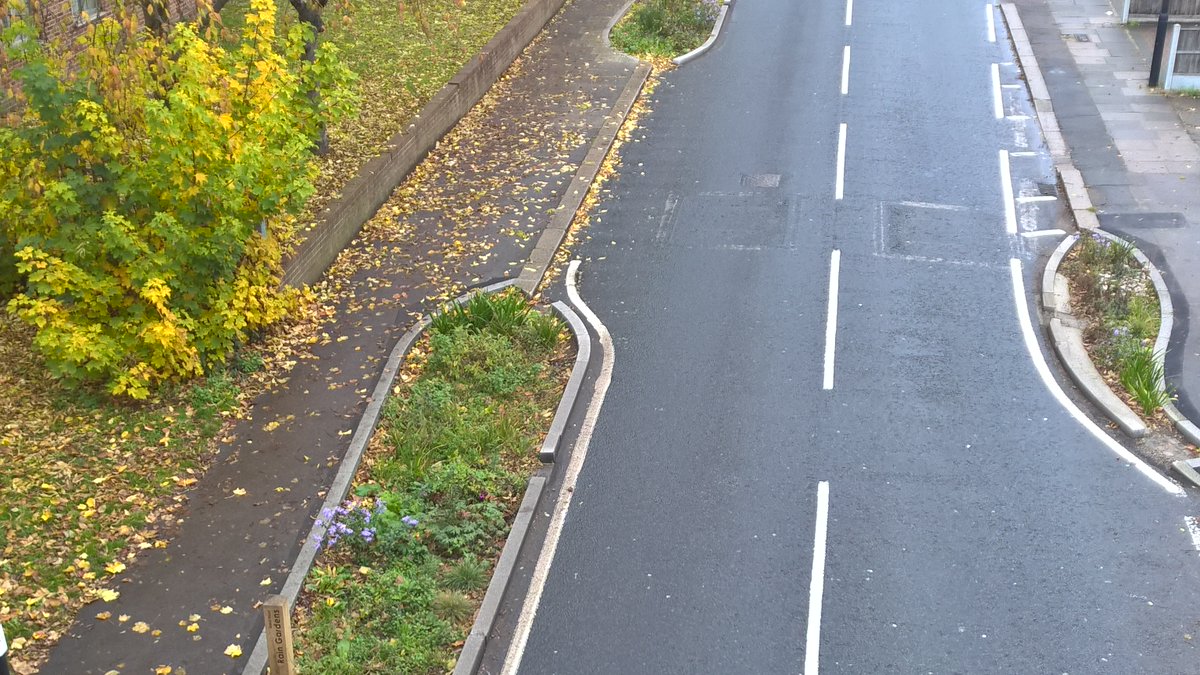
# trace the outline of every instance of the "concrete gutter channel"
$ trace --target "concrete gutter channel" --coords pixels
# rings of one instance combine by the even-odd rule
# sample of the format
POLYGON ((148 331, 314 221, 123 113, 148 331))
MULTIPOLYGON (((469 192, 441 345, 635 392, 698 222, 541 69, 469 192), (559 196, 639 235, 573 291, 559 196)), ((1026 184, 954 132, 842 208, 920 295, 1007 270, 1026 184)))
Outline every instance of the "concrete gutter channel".
MULTIPOLYGON (((1079 321, 1071 314, 1067 279, 1058 273, 1060 263, 1081 235, 1075 234, 1064 240, 1050 257, 1042 276, 1041 303, 1043 321, 1047 327, 1051 343, 1065 370, 1084 395, 1127 435, 1135 439, 1145 438, 1149 430, 1146 423, 1115 394, 1097 371, 1084 346, 1079 321)), ((1081 173, 1073 163, 1051 103, 1050 96, 1027 34, 1014 4, 1004 2, 1001 7, 1043 133, 1064 189, 1069 210, 1078 229, 1096 233, 1111 240, 1125 243, 1121 238, 1102 231, 1081 173)), ((1162 275, 1142 251, 1134 248, 1134 255, 1150 276, 1160 303, 1160 329, 1153 349, 1157 362, 1162 365, 1173 323, 1173 305, 1162 275)), ((1200 429, 1171 403, 1163 408, 1178 432, 1192 445, 1200 445, 1200 429)), ((1194 485, 1200 487, 1200 459, 1182 458, 1169 462, 1169 466, 1194 485)))
MULTIPOLYGON (((462 117, 565 2, 561 0, 532 0, 423 110, 419 121, 393 140, 393 149, 367 165, 345 193, 371 192, 372 197, 339 200, 356 213, 339 216, 340 205, 331 206, 325 213, 312 247, 293 260, 285 283, 311 283, 378 208, 401 180, 420 162, 432 145, 462 117), (437 109, 436 134, 425 144, 426 110, 437 109), (473 81, 471 101, 462 101, 460 88, 465 81, 473 81), (447 113, 445 100, 455 100, 455 111, 447 113), (429 147, 414 149, 415 142, 429 147), (492 57, 498 52, 504 55, 500 60, 492 57)), ((538 240, 518 278, 498 282, 463 294, 454 303, 462 303, 479 293, 492 293, 515 286, 531 297, 544 278, 574 218, 651 71, 651 65, 639 62, 538 240)), ((471 674, 478 668, 490 633, 548 478, 544 469, 531 477, 471 630, 460 653, 454 674, 471 674)), ((381 414, 383 406, 407 354, 430 323, 430 316, 423 316, 402 336, 391 352, 321 509, 337 507, 346 497, 381 414)), ((553 463, 571 413, 578 398, 591 357, 591 337, 579 316, 564 302, 554 302, 551 307, 567 323, 577 347, 576 360, 547 435, 539 449, 539 459, 548 464, 553 463)), ((292 610, 314 561, 325 527, 313 524, 280 592, 292 610)), ((262 630, 242 674, 259 675, 267 671, 268 651, 266 630, 262 630)))

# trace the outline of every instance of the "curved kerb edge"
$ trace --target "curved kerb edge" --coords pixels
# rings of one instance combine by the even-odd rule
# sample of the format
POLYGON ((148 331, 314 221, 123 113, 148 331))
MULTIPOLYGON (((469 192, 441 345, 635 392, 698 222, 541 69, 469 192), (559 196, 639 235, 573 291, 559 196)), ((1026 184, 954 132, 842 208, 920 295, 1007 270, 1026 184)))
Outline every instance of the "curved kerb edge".
POLYGON ((613 47, 611 40, 611 32, 616 25, 626 15, 637 0, 629 0, 616 15, 610 20, 603 33, 603 44, 609 49, 618 54, 627 55, 613 47))
POLYGON ((577 347, 575 363, 561 399, 557 408, 550 428, 539 452, 539 459, 545 463, 553 462, 570 414, 573 409, 582 385, 590 359, 591 351, 591 342, 590 335, 579 316, 565 303, 558 301, 551 306, 568 325, 574 337, 577 347))
MULTIPOLYGON (((1160 308, 1160 329, 1153 348, 1155 361, 1165 370, 1165 358, 1170 336, 1173 330, 1173 307, 1168 288, 1160 271, 1141 251, 1135 248, 1134 254, 1148 272, 1159 300, 1160 308)), ((1181 435, 1194 445, 1200 445, 1200 428, 1181 413, 1171 401, 1162 407, 1166 414, 1181 435)), ((1199 485, 1200 481, 1194 481, 1199 485)))
MULTIPOLYGON (((356 428, 349 447, 331 484, 320 510, 337 507, 345 498, 382 411, 382 407, 408 352, 430 322, 430 316, 422 316, 400 339, 391 352, 365 410, 356 428)), ((317 554, 317 542, 324 538, 325 524, 317 525, 315 521, 279 594, 287 600, 289 609, 293 608, 300 591, 317 554)), ((267 668, 267 639, 265 629, 260 633, 242 675, 261 675, 267 668)), ((493 293, 517 284, 513 278, 467 292, 450 304, 461 304, 480 293, 493 293)))
POLYGON ((1056 283, 1058 269, 1065 254, 1079 239, 1079 235, 1073 235, 1061 243, 1048 262, 1043 278, 1043 305, 1048 321, 1050 341, 1063 367, 1081 392, 1127 435, 1138 439, 1147 433, 1148 428, 1144 421, 1113 392, 1096 368, 1085 348, 1080 330, 1076 327, 1074 318, 1069 312, 1068 289, 1056 283))
MULTIPOLYGON (((1153 354, 1157 365, 1165 370, 1165 357, 1173 327, 1173 305, 1168 288, 1160 271, 1146 255, 1135 246, 1133 250, 1135 257, 1147 272, 1157 295, 1160 307, 1160 328, 1153 347, 1153 354)), ((1169 402, 1162 408, 1181 435, 1194 445, 1200 445, 1200 428, 1184 416, 1173 403, 1169 402)), ((1130 243, 1120 237, 1101 230, 1095 231, 1110 240, 1126 244, 1130 243)))
MULTIPOLYGON (((1160 307, 1160 327, 1153 349, 1154 357, 1159 366, 1165 366, 1165 356, 1173 326, 1173 303, 1161 272, 1141 250, 1133 247, 1134 256, 1147 272, 1157 295, 1160 307)), ((1054 279, 1061 261, 1080 236, 1074 235, 1061 243, 1049 260, 1043 278, 1042 300, 1044 308, 1050 316, 1056 314, 1059 307, 1067 305, 1065 297, 1059 301, 1054 279)), ((1184 416, 1172 402, 1163 407, 1167 416, 1186 440, 1194 445, 1200 445, 1200 428, 1184 416)), ((1178 466, 1182 462, 1175 462, 1175 468, 1182 474, 1200 486, 1200 475, 1193 469, 1178 466)), ((1098 229, 1092 231, 1114 242, 1129 244, 1125 239, 1098 229)), ((1075 380, 1074 364, 1064 360, 1064 366, 1075 380)), ((1103 408, 1108 416, 1116 421, 1114 414, 1104 406, 1098 403, 1103 408)), ((1131 413, 1130 409, 1121 402, 1122 406, 1131 413)))
MULTIPOLYGON (((473 675, 479 668, 487 641, 516 566, 519 553, 524 544, 533 515, 545 485, 546 477, 539 474, 531 479, 472 627, 456 663, 453 675, 473 675)), ((577 354, 571 375, 558 406, 549 431, 539 453, 539 458, 544 462, 554 462, 557 447, 577 398, 590 361, 591 347, 590 335, 578 315, 562 301, 553 303, 552 308, 567 322, 577 344, 577 354)))
POLYGON ((710 49, 715 42, 723 26, 729 9, 731 5, 732 0, 724 0, 720 8, 719 13, 713 28, 709 36, 704 43, 695 49, 671 60, 676 65, 682 65, 698 57, 710 49))

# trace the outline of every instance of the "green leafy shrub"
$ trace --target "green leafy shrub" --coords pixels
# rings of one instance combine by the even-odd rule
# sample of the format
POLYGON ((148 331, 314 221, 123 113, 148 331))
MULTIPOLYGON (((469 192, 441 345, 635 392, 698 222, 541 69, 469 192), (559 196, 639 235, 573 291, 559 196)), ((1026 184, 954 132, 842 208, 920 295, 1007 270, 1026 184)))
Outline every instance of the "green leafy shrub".
POLYGON ((17 111, 0 131, 0 282, 15 292, 7 309, 37 330, 33 343, 54 375, 74 381, 99 381, 113 394, 144 399, 159 381, 192 377, 227 359, 234 346, 285 316, 297 300, 297 292, 280 288, 281 260, 293 233, 293 220, 313 190, 312 138, 322 122, 346 112, 348 72, 337 64, 335 50, 323 47, 315 62, 297 66, 306 33, 297 25, 288 37, 283 54, 276 50, 276 6, 272 0, 253 0, 239 47, 228 51, 187 24, 177 24, 166 41, 135 28, 135 22, 121 13, 89 26, 72 61, 36 40, 25 40, 0 62, 0 75, 17 83, 17 111), (323 92, 317 107, 307 93, 316 87, 323 92))

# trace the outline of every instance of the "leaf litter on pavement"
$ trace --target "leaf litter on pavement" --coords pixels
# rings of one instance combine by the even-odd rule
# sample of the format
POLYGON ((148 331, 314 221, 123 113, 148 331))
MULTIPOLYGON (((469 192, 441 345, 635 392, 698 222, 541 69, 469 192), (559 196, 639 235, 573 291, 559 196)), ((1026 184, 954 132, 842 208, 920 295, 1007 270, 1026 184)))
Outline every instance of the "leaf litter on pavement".
MULTIPOLYGON (((451 298, 489 274, 521 264, 574 171, 603 107, 565 77, 559 93, 547 96, 517 80, 543 45, 540 37, 395 192, 315 288, 304 315, 276 331, 251 352, 257 372, 241 373, 235 368, 195 385, 179 386, 144 406, 125 407, 66 388, 36 374, 44 371, 28 348, 28 334, 6 316, 0 319, 0 391, 7 422, 0 433, 0 457, 6 464, 6 507, 0 518, 7 535, 0 560, 0 618, 9 633, 12 665, 17 673, 33 673, 82 604, 116 600, 123 572, 108 571, 133 562, 141 550, 165 546, 187 501, 186 489, 198 480, 212 454, 211 437, 226 445, 236 443, 227 422, 248 416, 248 403, 257 394, 286 386, 297 363, 317 361, 314 348, 338 343, 348 334, 361 340, 377 329, 364 316, 405 328, 413 316, 451 298), (496 114, 501 108, 530 105, 540 114, 496 114)), ((615 175, 619 146, 629 141, 654 81, 650 81, 623 127, 555 262, 561 265, 605 190, 599 186, 615 175)), ((367 378, 380 366, 378 356, 364 356, 356 373, 333 368, 326 376, 330 388, 348 387, 365 396, 367 378)), ((119 624, 142 628, 137 618, 121 615, 119 624)), ((239 645, 230 645, 229 654, 241 654, 239 645)))

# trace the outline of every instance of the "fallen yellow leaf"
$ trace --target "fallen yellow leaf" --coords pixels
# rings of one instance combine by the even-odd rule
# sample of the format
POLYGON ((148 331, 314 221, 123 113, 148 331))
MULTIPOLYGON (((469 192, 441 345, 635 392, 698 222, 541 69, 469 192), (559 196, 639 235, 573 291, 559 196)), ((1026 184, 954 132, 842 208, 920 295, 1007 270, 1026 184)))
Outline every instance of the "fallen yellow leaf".
POLYGON ((139 621, 134 624, 131 629, 133 632, 141 634, 148 632, 150 630, 149 625, 142 621, 139 621))
POLYGON ((248 492, 243 488, 237 488, 232 491, 232 495, 239 496, 245 496, 248 492))
POLYGON ((242 654, 241 647, 235 644, 231 644, 225 649, 224 654, 232 658, 239 658, 242 654))

